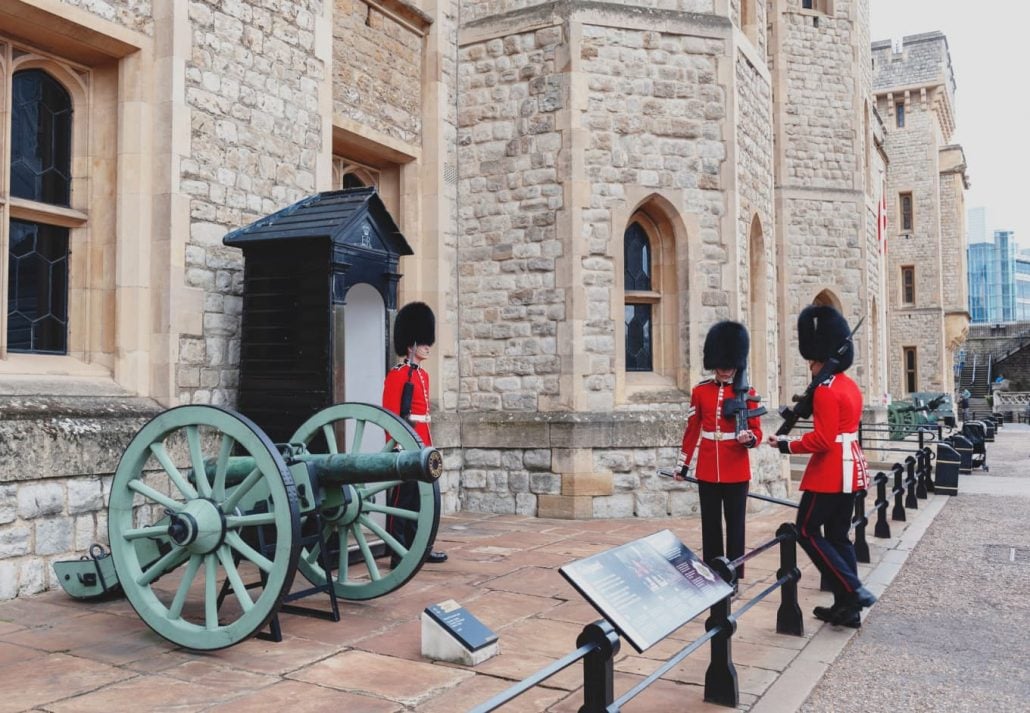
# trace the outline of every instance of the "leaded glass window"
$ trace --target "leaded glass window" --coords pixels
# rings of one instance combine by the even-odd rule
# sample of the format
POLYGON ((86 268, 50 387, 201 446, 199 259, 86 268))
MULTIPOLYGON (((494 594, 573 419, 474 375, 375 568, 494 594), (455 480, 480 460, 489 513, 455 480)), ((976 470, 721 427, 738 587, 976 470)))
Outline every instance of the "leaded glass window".
POLYGON ((10 220, 8 306, 8 350, 12 352, 55 353, 64 354, 67 350, 68 246, 68 229, 20 220, 10 220))
POLYGON ((650 241, 646 232, 640 223, 635 222, 630 225, 625 234, 624 240, 625 252, 625 290, 630 291, 651 291, 651 248, 650 241))
POLYGON ((68 92, 51 76, 42 70, 32 69, 15 73, 13 77, 12 94, 11 184, 12 196, 68 207, 70 198, 71 132, 72 105, 68 92))
POLYGON ((625 314, 625 362, 627 371, 653 371, 653 355, 654 347, 653 322, 652 247, 649 235, 639 222, 632 222, 624 233, 624 288, 626 297, 625 314))

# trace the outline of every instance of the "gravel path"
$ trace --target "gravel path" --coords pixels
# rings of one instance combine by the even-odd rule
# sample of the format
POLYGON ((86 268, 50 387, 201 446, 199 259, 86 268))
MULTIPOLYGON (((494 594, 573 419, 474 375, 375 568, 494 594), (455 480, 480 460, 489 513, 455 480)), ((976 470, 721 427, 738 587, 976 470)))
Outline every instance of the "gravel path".
POLYGON ((950 499, 853 638, 800 709, 806 713, 902 711, 1029 711, 1030 707, 1030 465, 1030 426, 1008 424, 987 447, 990 474, 961 477, 958 496, 950 499))

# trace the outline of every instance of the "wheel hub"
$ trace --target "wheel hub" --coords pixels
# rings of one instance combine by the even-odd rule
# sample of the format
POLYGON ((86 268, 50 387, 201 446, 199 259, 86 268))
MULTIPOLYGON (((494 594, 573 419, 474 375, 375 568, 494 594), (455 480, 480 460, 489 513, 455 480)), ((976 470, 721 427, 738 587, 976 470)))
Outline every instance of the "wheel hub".
POLYGON ((168 534, 170 540, 196 554, 208 554, 220 547, 224 540, 226 529, 226 519, 220 507, 210 500, 199 498, 187 502, 184 508, 176 513, 168 512, 169 519, 168 534))

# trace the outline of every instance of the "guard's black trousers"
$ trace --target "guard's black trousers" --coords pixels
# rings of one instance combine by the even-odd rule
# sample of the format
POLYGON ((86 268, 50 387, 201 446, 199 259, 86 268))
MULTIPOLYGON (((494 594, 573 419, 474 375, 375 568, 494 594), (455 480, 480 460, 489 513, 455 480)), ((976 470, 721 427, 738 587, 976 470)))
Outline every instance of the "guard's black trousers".
MULTIPOLYGON (((703 560, 708 563, 723 555, 732 561, 744 554, 746 505, 749 481, 737 483, 714 483, 699 481, 698 488, 701 513, 703 560), (723 541, 722 523, 724 515, 726 524, 726 544, 724 550, 723 541)), ((736 569, 738 578, 744 577, 744 564, 736 569)))
MULTIPOLYGON (((416 512, 420 511, 420 496, 419 483, 415 481, 406 481, 391 489, 391 493, 388 499, 390 506, 416 512)), ((387 523, 387 531, 402 545, 406 548, 410 548, 414 540, 417 530, 417 521, 408 519, 389 516, 387 523)))
POLYGON ((849 493, 816 493, 807 491, 802 494, 799 506, 797 521, 799 543, 822 574, 823 580, 830 585, 837 600, 863 586, 857 575, 857 562, 853 544, 849 538, 852 514, 854 507, 854 495, 849 493))

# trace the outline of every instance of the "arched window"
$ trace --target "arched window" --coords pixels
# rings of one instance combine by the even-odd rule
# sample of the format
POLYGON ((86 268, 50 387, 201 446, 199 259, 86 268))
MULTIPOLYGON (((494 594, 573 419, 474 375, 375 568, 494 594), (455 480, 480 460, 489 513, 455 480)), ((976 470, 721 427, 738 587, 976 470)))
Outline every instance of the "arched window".
POLYGON ((653 287, 652 280, 653 274, 651 238, 639 220, 634 220, 625 231, 624 239, 625 345, 625 362, 627 371, 652 371, 654 363, 654 308, 659 298, 653 287))
POLYGON ((10 218, 8 239, 7 350, 13 352, 64 354, 68 349, 69 231, 67 225, 53 224, 48 219, 45 206, 68 207, 71 195, 72 102, 68 91, 51 75, 40 69, 29 69, 13 73, 11 101, 10 197, 45 205, 33 213, 32 219, 10 218))
POLYGON ((344 189, 374 186, 380 189, 380 171, 355 162, 341 156, 333 156, 333 189, 344 189))

